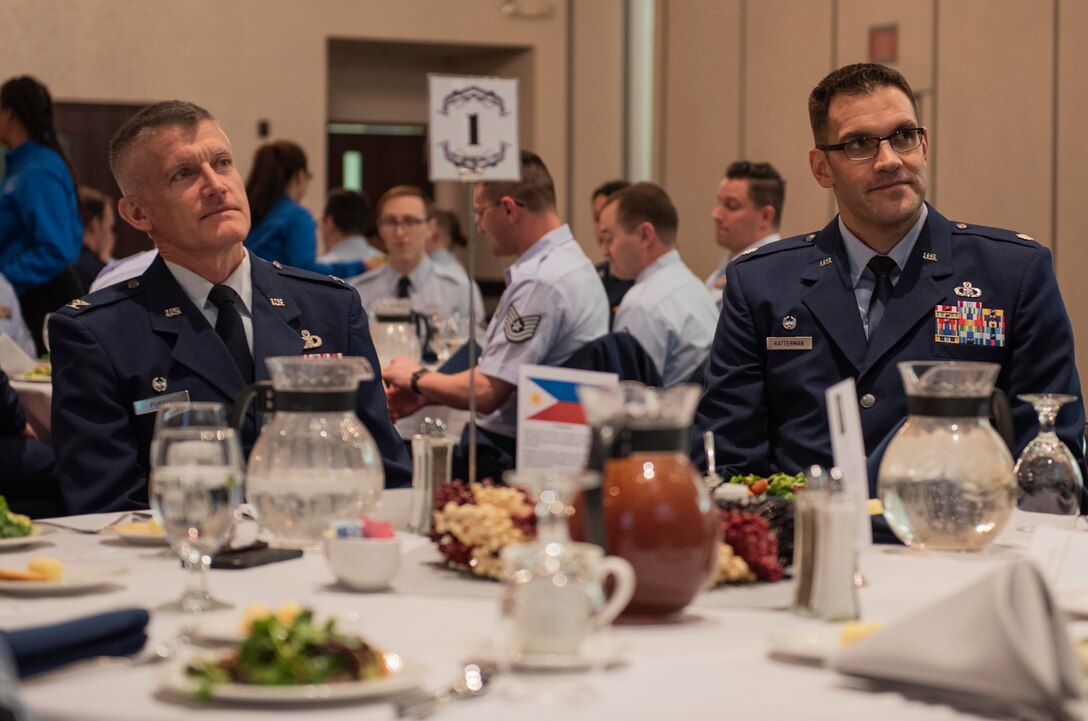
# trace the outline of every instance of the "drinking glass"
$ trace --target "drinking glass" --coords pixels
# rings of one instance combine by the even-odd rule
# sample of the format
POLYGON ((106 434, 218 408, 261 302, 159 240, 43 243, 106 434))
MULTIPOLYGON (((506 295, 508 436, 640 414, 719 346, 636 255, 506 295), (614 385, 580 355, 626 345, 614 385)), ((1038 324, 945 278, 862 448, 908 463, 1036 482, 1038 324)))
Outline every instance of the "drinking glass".
POLYGON ((470 324, 467 317, 462 317, 458 312, 451 315, 436 313, 431 316, 431 326, 430 345, 436 356, 440 365, 448 361, 452 354, 467 342, 470 329, 470 324))
POLYGON ((1076 399, 1074 395, 1052 394, 1027 394, 1017 396, 1021 400, 1032 404, 1039 419, 1039 433, 1024 449, 1014 469, 1019 487, 1018 505, 1021 510, 1062 515, 1079 515, 1080 509, 1079 501, 1083 485, 1082 474, 1074 457, 1068 448, 1059 438, 1054 430, 1056 418, 1062 405, 1076 399))
POLYGON ((509 471, 504 474, 504 479, 508 485, 524 488, 536 499, 537 541, 567 544, 571 542, 569 519, 573 512, 572 502, 578 493, 600 485, 600 475, 593 471, 550 469, 509 471))
POLYGON ((158 413, 150 454, 151 472, 149 494, 151 510, 163 529, 167 539, 186 567, 186 587, 180 599, 163 607, 163 610, 197 613, 232 606, 212 596, 207 584, 207 572, 211 562, 211 555, 220 549, 230 537, 235 511, 243 495, 243 465, 242 452, 235 431, 228 425, 225 407, 218 403, 178 403, 164 405, 158 413))

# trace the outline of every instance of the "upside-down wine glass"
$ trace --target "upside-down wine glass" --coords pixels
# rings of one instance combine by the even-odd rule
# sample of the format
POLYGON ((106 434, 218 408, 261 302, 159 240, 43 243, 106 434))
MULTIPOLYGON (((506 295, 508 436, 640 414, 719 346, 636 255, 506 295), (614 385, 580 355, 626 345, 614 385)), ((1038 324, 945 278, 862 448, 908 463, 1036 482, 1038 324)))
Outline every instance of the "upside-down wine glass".
POLYGON ((1079 515, 1083 478, 1075 457, 1055 433, 1055 422, 1060 409, 1064 404, 1076 400, 1076 396, 1059 394, 1027 394, 1017 396, 1021 400, 1032 404, 1039 420, 1039 433, 1024 449, 1014 469, 1019 487, 1018 505, 1021 510, 1062 515, 1079 515))

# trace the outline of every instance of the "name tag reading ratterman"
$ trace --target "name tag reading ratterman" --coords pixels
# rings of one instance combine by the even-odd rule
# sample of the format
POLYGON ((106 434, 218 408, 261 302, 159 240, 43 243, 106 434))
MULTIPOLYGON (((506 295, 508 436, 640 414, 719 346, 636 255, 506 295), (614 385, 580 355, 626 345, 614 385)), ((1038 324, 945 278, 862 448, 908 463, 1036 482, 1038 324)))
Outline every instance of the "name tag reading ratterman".
POLYGON ((189 392, 186 390, 169 394, 141 400, 133 402, 134 411, 136 415, 142 415, 155 412, 162 406, 169 403, 184 403, 189 402, 189 392))
POLYGON ((767 337, 766 342, 766 346, 767 350, 812 350, 813 344, 813 340, 811 336, 794 336, 792 337, 767 337))

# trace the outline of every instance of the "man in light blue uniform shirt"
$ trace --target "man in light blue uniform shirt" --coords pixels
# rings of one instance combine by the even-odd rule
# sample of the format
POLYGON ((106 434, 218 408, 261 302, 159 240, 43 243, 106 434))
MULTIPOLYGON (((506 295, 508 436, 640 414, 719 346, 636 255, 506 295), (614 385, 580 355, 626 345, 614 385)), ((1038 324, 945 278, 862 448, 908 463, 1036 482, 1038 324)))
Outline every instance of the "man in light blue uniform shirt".
POLYGON ((321 263, 340 263, 358 260, 367 261, 380 260, 384 258, 383 254, 369 243, 366 237, 367 227, 372 227, 371 210, 368 198, 363 194, 338 187, 329 192, 319 230, 325 251, 317 260, 321 263))
POLYGON ((702 284, 683 262, 675 246, 678 223, 677 212, 667 193, 660 187, 650 183, 637 183, 612 194, 601 209, 599 237, 612 274, 622 280, 635 280, 635 284, 624 296, 618 308, 613 325, 614 332, 627 332, 634 336, 653 361, 668 387, 687 381, 706 358, 714 335, 718 310, 702 284))
POLYGON ((608 332, 608 302, 592 264, 557 213, 554 184, 540 157, 523 150, 521 160, 522 181, 477 184, 473 199, 478 230, 495 256, 518 256, 504 274, 507 286, 489 326, 479 368, 452 375, 430 372, 404 357, 394 359, 382 375, 391 387, 388 396, 391 417, 405 417, 430 402, 467 409, 470 372, 474 374, 479 429, 507 456, 489 467, 481 456, 478 476, 492 475, 513 461, 516 432, 516 388, 521 364, 559 365, 578 349, 608 332))

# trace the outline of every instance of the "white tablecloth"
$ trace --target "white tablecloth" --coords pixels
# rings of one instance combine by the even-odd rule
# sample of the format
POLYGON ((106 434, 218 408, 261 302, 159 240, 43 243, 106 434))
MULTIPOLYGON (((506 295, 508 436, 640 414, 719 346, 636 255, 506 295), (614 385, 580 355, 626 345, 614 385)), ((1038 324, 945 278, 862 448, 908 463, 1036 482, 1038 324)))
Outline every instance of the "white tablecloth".
MULTIPOLYGON (((582 674, 555 676, 554 684, 591 683, 597 696, 579 707, 560 709, 510 701, 497 692, 443 709, 440 719, 489 719, 795 719, 943 719, 976 718, 945 706, 906 698, 896 693, 859 691, 829 670, 780 663, 767 657, 768 638, 773 632, 815 623, 780 610, 724 607, 723 598, 747 591, 727 588, 707 592, 688 609, 681 622, 665 625, 617 626, 615 637, 629 648, 628 664, 588 679, 582 674)), ((346 592, 335 585, 320 552, 308 552, 303 559, 240 571, 212 571, 211 584, 216 594, 241 608, 257 602, 272 606, 294 599, 328 612, 357 612, 364 632, 376 643, 427 666, 427 683, 437 686, 453 680, 472 646, 496 633, 498 586, 463 594, 437 576, 427 585, 412 568, 403 568, 391 591, 368 594, 346 592)), ((305 718, 314 721, 392 719, 395 713, 389 700, 328 705, 255 707, 196 704, 177 700, 156 690, 161 666, 98 665, 30 682, 23 687, 26 700, 42 720, 116 721, 305 718)), ((112 563, 128 568, 114 589, 71 597, 37 598, 0 597, 0 627, 11 628, 63 620, 79 615, 136 605, 152 609, 178 596, 183 578, 177 560, 164 550, 130 546, 107 537, 61 532, 45 537, 38 548, 3 553, 0 566, 20 567, 35 555, 49 554, 69 562, 112 563)), ((980 554, 927 556, 900 548, 878 547, 862 556, 860 566, 869 583, 860 591, 863 617, 889 622, 960 588, 1016 556, 1032 536, 1010 529, 1001 546, 980 554)), ((171 641, 185 619, 178 614, 153 613, 150 629, 153 644, 171 641)), ((387 494, 385 515, 399 518, 406 506, 405 492, 387 494)), ((427 542, 404 535, 408 564, 427 542)), ((1009 528, 1026 525, 1018 514, 1009 528)), ((764 605, 757 595, 752 605, 764 605)))

